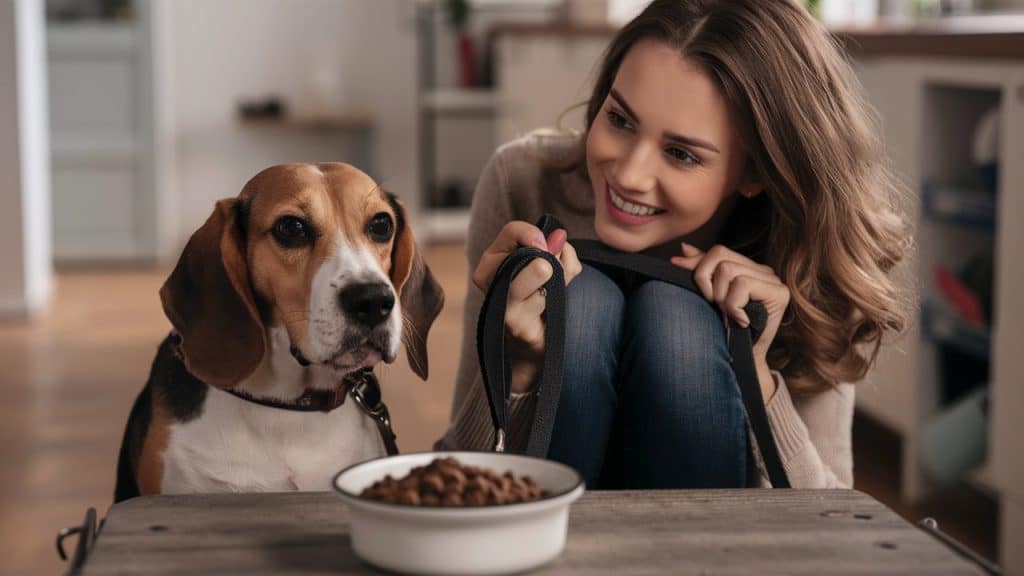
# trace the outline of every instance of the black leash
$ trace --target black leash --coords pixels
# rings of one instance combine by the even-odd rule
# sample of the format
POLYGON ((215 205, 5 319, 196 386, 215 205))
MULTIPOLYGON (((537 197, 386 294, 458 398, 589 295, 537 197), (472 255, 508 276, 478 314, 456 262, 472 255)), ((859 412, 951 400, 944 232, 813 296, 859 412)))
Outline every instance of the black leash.
MULTIPOLYGON (((483 303, 477 326, 477 343, 481 370, 495 430, 495 451, 504 451, 508 428, 507 409, 511 392, 509 361, 506 354, 504 321, 509 286, 517 274, 536 257, 548 260, 555 272, 544 288, 546 292, 544 360, 535 390, 537 405, 526 454, 546 458, 558 402, 563 374, 565 335, 565 285, 561 265, 553 255, 535 248, 523 247, 513 252, 500 266, 483 303)), ((790 488, 767 417, 754 362, 752 346, 765 327, 768 315, 762 303, 753 301, 743 307, 751 322, 745 329, 729 318, 727 334, 728 347, 750 425, 772 486, 779 488, 790 488)), ((592 240, 571 240, 580 260, 608 273, 628 275, 633 281, 659 280, 699 293, 691 272, 651 256, 622 252, 592 240)), ((544 215, 538 224, 545 236, 564 226, 551 215, 544 215)))
POLYGON ((536 258, 546 259, 551 265, 554 273, 544 287, 547 291, 545 314, 546 323, 544 359, 535 392, 538 398, 532 431, 526 453, 533 456, 546 457, 559 397, 564 366, 565 292, 564 277, 560 262, 551 254, 535 248, 523 247, 513 252, 500 266, 483 302, 477 328, 477 347, 480 358, 480 366, 495 429, 495 451, 505 451, 505 440, 508 427, 507 409, 511 391, 510 367, 505 352, 505 326, 504 319, 511 280, 528 264, 536 258))

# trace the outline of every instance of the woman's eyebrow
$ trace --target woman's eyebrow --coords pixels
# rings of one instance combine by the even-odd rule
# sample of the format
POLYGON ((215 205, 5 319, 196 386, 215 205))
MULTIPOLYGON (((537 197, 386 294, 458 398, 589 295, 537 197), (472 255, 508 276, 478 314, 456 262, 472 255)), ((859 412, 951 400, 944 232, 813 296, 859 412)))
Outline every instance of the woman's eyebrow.
MULTIPOLYGON (((690 146, 699 147, 715 153, 720 153, 719 149, 709 142, 696 138, 665 131, 662 136, 668 140, 690 146)), ((610 91, 610 95, 623 109, 626 114, 638 125, 641 123, 638 117, 619 92, 613 88, 610 91)))

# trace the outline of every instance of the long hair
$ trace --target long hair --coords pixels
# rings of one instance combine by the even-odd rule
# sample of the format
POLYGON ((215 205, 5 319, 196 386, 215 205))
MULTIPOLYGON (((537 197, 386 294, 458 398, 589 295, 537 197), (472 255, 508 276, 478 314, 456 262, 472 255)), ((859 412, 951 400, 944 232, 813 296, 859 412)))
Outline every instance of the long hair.
POLYGON ((740 199, 720 240, 725 245, 773 268, 792 293, 790 305, 768 353, 769 366, 782 372, 793 392, 816 392, 840 382, 861 381, 876 358, 884 335, 903 332, 909 309, 907 295, 889 274, 912 247, 912 236, 900 207, 903 189, 889 170, 875 127, 876 122, 847 61, 826 30, 793 0, 656 0, 618 32, 606 51, 586 110, 585 123, 588 132, 609 92, 625 54, 642 38, 662 41, 699 66, 717 83, 749 155, 748 167, 764 186, 764 192, 750 200, 740 199))

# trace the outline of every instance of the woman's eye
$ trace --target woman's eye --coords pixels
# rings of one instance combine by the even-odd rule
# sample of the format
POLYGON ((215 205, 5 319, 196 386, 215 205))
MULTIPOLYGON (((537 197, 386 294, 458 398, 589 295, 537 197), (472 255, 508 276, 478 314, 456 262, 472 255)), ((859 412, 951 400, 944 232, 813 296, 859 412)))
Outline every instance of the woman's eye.
POLYGON ((666 153, 675 161, 685 164, 699 164, 700 162, 696 156, 685 150, 674 147, 666 149, 666 153))
POLYGON ((607 116, 610 124, 615 128, 621 130, 627 129, 629 126, 629 121, 625 117, 618 113, 612 110, 607 111, 607 116))
POLYGON ((314 238, 310 226, 301 219, 293 216, 283 216, 276 221, 271 232, 279 244, 286 248, 294 248, 310 244, 314 238))
POLYGON ((382 212, 373 216, 369 222, 367 228, 367 232, 374 241, 380 243, 386 243, 390 240, 394 231, 394 224, 392 218, 388 213, 382 212))

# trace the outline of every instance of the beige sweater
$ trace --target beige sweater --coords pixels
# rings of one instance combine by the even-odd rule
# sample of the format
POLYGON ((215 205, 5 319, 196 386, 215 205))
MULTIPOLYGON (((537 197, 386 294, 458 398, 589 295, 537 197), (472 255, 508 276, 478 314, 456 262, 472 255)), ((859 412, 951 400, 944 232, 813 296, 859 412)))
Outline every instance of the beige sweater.
MULTIPOLYGON (((578 172, 561 172, 540 159, 562 157, 571 152, 574 142, 532 134, 500 147, 482 172, 473 200, 471 221, 466 248, 469 270, 474 270, 482 254, 505 224, 512 220, 536 222, 543 213, 552 213, 566 226, 570 238, 594 238, 593 219, 594 201, 590 183, 578 172)), ((851 432, 855 390, 850 383, 809 397, 791 397, 781 375, 774 371, 778 389, 766 408, 784 466, 793 488, 848 488, 852 486, 851 432)), ((437 445, 438 449, 490 450, 493 442, 493 428, 478 363, 475 336, 476 324, 484 294, 468 280, 469 284, 463 319, 463 340, 449 429, 437 445)), ((513 395, 510 408, 509 451, 525 451, 535 404, 535 395, 513 395)), ((761 459, 754 451, 760 478, 751 478, 751 485, 769 486, 761 459)))

